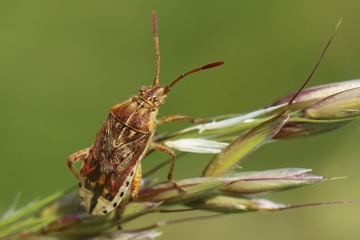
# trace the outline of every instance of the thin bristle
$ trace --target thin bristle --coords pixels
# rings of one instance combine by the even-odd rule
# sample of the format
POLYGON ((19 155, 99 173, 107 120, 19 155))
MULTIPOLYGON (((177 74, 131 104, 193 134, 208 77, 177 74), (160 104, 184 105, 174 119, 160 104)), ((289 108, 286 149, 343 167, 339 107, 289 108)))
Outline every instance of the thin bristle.
POLYGON ((262 123, 249 131, 244 136, 248 136, 256 131, 262 127, 274 121, 282 116, 291 106, 294 102, 297 97, 302 91, 310 80, 317 69, 326 52, 334 37, 342 20, 342 18, 341 18, 336 27, 334 31, 326 45, 319 58, 315 66, 306 80, 300 88, 289 101, 285 109, 284 109, 276 115, 270 119, 262 123))
POLYGON ((335 31, 338 29, 342 21, 343 17, 341 17, 336 27, 335 31))
POLYGON ((315 66, 308 77, 301 87, 297 92, 292 98, 289 102, 285 111, 290 108, 291 104, 292 105, 296 98, 301 92, 305 87, 310 80, 317 69, 326 52, 334 37, 339 27, 342 20, 342 18, 341 18, 338 23, 334 31, 326 45, 319 58, 315 66))

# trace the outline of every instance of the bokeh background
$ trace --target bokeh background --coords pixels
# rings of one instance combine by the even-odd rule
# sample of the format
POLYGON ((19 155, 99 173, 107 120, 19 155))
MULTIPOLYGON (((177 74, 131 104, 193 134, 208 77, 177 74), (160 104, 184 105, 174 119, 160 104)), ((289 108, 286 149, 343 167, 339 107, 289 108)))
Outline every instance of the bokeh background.
MULTIPOLYGON (((184 72, 211 62, 224 60, 226 65, 193 75, 174 87, 159 116, 181 113, 196 117, 209 117, 230 113, 242 113, 261 108, 284 95, 297 90, 310 73, 340 18, 344 17, 342 25, 309 86, 360 78, 360 1, 232 1, 68 1, 61 1, 0 1, 0 102, 1 106, 0 149, 0 190, 0 211, 4 211, 18 191, 22 193, 20 205, 73 185, 76 181, 66 165, 67 158, 71 153, 91 145, 111 106, 135 94, 140 86, 152 84, 155 68, 151 21, 151 11, 156 9, 158 17, 161 57, 161 82, 167 84, 184 72)), ((360 199, 359 121, 334 132, 303 139, 277 142, 263 147, 249 157, 242 165, 244 170, 261 170, 284 167, 311 167, 316 174, 327 176, 347 176, 348 178, 310 187, 266 196, 272 200, 284 203, 296 204, 353 199, 360 199)), ((271 213, 250 213, 181 224, 162 228, 164 234, 160 239, 309 239, 359 239, 360 204, 330 206, 271 213)), ((174 178, 197 177, 211 158, 211 155, 190 154, 178 161, 174 178)), ((191 213, 147 216, 138 220, 136 226, 149 225, 153 222, 203 214, 191 213)), ((157 152, 142 164, 146 170, 168 158, 157 152)), ((159 132, 171 132, 188 125, 185 122, 159 127, 159 132)), ((167 169, 158 174, 165 178, 167 169)))

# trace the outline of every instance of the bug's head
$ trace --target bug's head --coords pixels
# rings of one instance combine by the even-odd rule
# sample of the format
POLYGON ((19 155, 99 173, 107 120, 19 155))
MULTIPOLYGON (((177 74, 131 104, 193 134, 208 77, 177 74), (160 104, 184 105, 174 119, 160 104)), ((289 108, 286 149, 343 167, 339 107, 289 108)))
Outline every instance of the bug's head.
POLYGON ((139 91, 139 95, 141 99, 152 105, 156 107, 163 105, 167 96, 167 92, 169 91, 166 91, 167 88, 160 85, 155 85, 157 86, 149 86, 151 87, 144 86, 140 87, 139 91))

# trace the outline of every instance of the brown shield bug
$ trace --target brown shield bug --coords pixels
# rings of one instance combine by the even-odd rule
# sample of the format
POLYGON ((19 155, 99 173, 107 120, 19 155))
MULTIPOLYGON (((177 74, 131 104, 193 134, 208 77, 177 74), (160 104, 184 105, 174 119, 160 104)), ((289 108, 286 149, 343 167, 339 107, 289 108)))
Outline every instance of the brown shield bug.
POLYGON ((123 102, 113 106, 100 131, 93 146, 75 153, 70 156, 67 162, 68 166, 79 181, 79 190, 81 205, 83 205, 88 213, 95 215, 105 215, 119 205, 130 186, 131 186, 129 202, 136 198, 139 192, 142 175, 141 168, 141 161, 144 157, 149 147, 168 154, 172 156, 171 166, 168 175, 168 180, 172 182, 176 188, 183 192, 181 187, 177 185, 172 176, 176 157, 174 150, 160 143, 156 143, 152 141, 157 125, 183 120, 187 120, 191 122, 204 122, 209 120, 196 119, 183 115, 174 115, 162 118, 157 121, 158 108, 164 104, 168 93, 173 85, 188 75, 199 71, 219 66, 224 62, 215 62, 193 70, 181 75, 168 86, 164 87, 159 84, 160 60, 159 42, 157 32, 157 21, 155 12, 152 13, 154 39, 156 52, 156 73, 153 86, 148 87, 142 86, 139 91, 139 96, 133 96, 123 102), (80 173, 75 169, 74 164, 79 161, 84 161, 80 173))

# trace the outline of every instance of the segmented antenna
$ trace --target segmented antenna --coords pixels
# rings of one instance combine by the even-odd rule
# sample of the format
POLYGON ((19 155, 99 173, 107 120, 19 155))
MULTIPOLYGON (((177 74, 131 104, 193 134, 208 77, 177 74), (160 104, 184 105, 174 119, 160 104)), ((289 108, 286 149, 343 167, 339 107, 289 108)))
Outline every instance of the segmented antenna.
POLYGON ((158 30, 156 13, 154 10, 152 13, 153 36, 155 46, 156 56, 156 71, 154 81, 154 86, 158 85, 159 83, 160 65, 160 51, 159 47, 158 30))
MULTIPOLYGON (((160 53, 159 44, 158 33, 157 18, 155 10, 154 12, 153 10, 152 15, 153 35, 156 53, 156 71, 154 81, 154 86, 159 85, 160 64, 160 53)), ((172 86, 182 79, 186 76, 199 71, 219 66, 225 63, 221 61, 222 62, 217 62, 209 64, 206 65, 199 68, 194 69, 184 74, 183 74, 173 81, 170 85, 165 88, 165 94, 169 92, 172 86)))
POLYGON ((219 66, 225 63, 222 61, 219 62, 216 62, 208 64, 199 68, 194 69, 184 74, 183 74, 173 81, 170 85, 166 87, 164 92, 165 94, 169 92, 172 86, 182 79, 188 75, 201 71, 201 70, 205 70, 211 68, 219 66))

